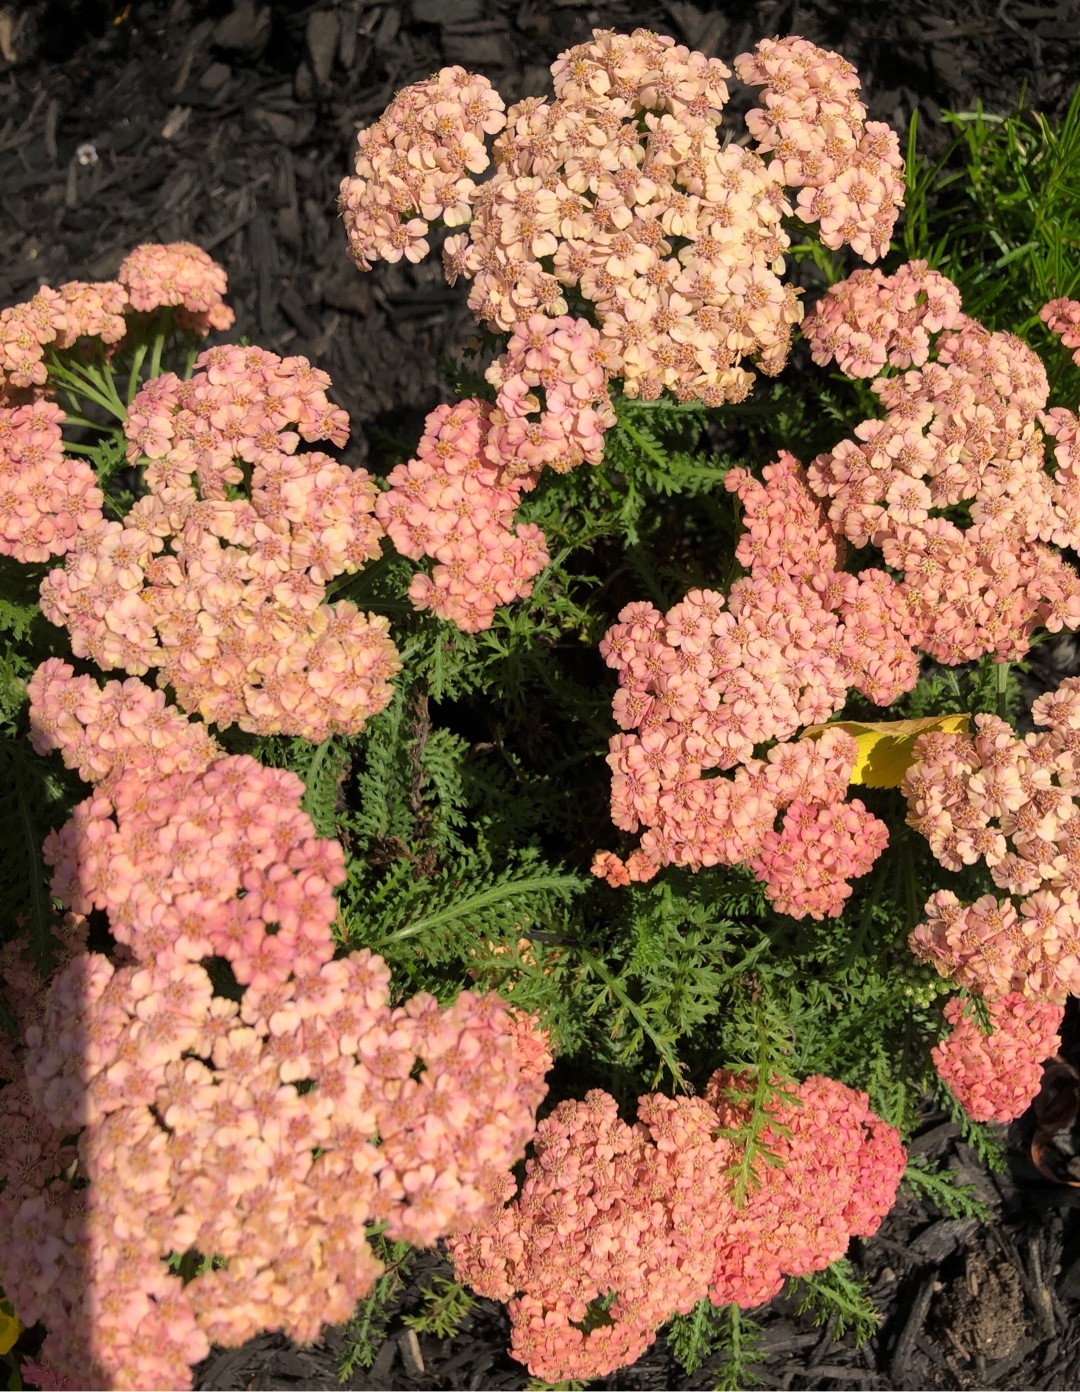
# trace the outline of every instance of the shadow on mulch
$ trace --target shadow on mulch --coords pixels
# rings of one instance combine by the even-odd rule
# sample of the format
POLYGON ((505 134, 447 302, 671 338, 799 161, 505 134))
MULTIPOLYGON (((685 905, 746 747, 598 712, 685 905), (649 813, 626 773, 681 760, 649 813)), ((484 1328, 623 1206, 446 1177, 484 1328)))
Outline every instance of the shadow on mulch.
MULTIPOLYGON (((354 425, 350 459, 408 453, 422 415, 446 395, 439 364, 473 329, 463 294, 444 285, 436 259, 358 274, 348 261, 334 203, 339 181, 351 169, 356 130, 376 118, 396 89, 453 62, 484 72, 509 101, 548 89, 548 66, 560 49, 587 37, 592 27, 651 27, 727 61, 765 36, 795 32, 844 54, 859 69, 871 115, 903 130, 918 107, 922 153, 937 156, 949 141, 940 110, 1012 110, 1022 95, 1053 119, 1065 111, 1080 66, 1080 0, 1020 4, 1010 0, 781 0, 638 4, 617 0, 324 0, 308 5, 246 0, 19 0, 0 10, 0 305, 26 299, 42 283, 113 276, 124 253, 141 241, 192 240, 209 250, 227 268, 238 333, 279 353, 303 353, 329 372, 354 425)), ((910 1197, 901 1201, 876 1237, 852 1249, 884 1319, 879 1334, 860 1350, 799 1318, 782 1299, 758 1314, 763 1330, 762 1386, 771 1388, 1074 1387, 1080 1385, 1080 1221, 1070 1192, 1033 1175, 988 1176, 946 1118, 929 1115, 913 1149, 945 1160, 977 1186, 995 1217, 991 1225, 944 1217, 910 1197)), ((484 1301, 457 1339, 402 1344, 401 1314, 416 1306, 418 1287, 441 1269, 436 1255, 422 1254, 371 1369, 343 1385, 355 1388, 520 1388, 527 1376, 506 1354, 507 1322, 503 1308, 484 1301)), ((342 1332, 330 1330, 322 1343, 302 1350, 273 1334, 212 1354, 196 1371, 197 1388, 337 1388, 342 1332)), ((606 1388, 713 1387, 715 1366, 684 1377, 661 1340, 633 1367, 593 1385, 606 1388)))

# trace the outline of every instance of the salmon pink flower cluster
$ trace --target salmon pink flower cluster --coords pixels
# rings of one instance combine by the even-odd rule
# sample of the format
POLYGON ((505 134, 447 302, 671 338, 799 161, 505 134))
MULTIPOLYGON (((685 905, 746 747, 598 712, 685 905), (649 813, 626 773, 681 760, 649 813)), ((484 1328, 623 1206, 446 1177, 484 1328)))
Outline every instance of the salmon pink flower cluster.
POLYGON ((1076 350, 1073 354, 1073 360, 1080 366, 1080 302, 1066 297, 1060 297, 1043 306, 1039 314, 1041 319, 1053 333, 1060 336, 1064 347, 1076 350))
POLYGON ((157 667, 159 684, 172 687, 181 706, 222 727, 235 723, 251 733, 293 733, 317 743, 332 733, 356 733, 391 699, 390 679, 401 667, 384 618, 360 613, 351 603, 326 604, 326 585, 334 576, 355 571, 379 554, 382 529, 372 515, 377 490, 367 471, 351 469, 319 451, 296 451, 299 440, 344 443, 348 417, 325 397, 329 378, 303 358, 282 359, 259 348, 224 346, 204 352, 187 382, 170 373, 154 378, 135 396, 125 424, 130 461, 147 460, 143 476, 151 491, 133 506, 122 523, 107 520, 82 535, 61 569, 52 570, 41 586, 41 611, 53 622, 68 627, 74 652, 106 670, 121 668, 138 676, 157 667))
POLYGON ((11 398, 18 390, 40 394, 47 381, 46 348, 64 352, 83 339, 97 339, 110 347, 122 341, 129 331, 128 315, 167 307, 176 309, 175 324, 204 337, 212 329, 226 329, 234 323, 234 313, 223 301, 227 283, 225 271, 200 248, 190 243, 146 244, 136 248, 123 262, 115 282, 67 282, 57 290, 44 286, 29 301, 0 310, 0 402, 11 398))
POLYGON ((381 959, 365 951, 306 965, 292 981, 247 989, 241 1002, 214 996, 205 968, 190 962, 114 965, 104 956, 80 951, 59 970, 25 1031, 20 1076, 0 1092, 0 1220, 13 1239, 6 1248, 4 1286, 26 1322, 44 1321, 49 1330, 39 1361, 72 1386, 191 1387, 191 1367, 218 1344, 236 1347, 263 1330, 281 1330, 300 1343, 315 1341, 324 1323, 346 1322, 383 1269, 362 1236, 365 1221, 384 1221, 390 1236, 420 1245, 488 1220, 509 1168, 524 1152, 545 1087, 534 1057, 519 1069, 514 1023, 499 998, 463 992, 448 1009, 423 994, 392 1010, 388 1003, 389 972, 381 959), (170 1273, 162 1257, 194 1251, 224 1259, 187 1282, 170 1273))
POLYGON ((886 828, 858 802, 842 804, 856 755, 856 743, 840 731, 828 731, 820 742, 777 743, 764 759, 754 759, 754 747, 773 741, 789 742, 800 728, 824 721, 844 705, 851 685, 881 704, 914 687, 919 671, 912 647, 916 629, 909 604, 885 572, 842 573, 835 535, 808 490, 800 464, 785 452, 759 482, 743 470, 733 470, 726 481, 745 500, 746 526, 736 556, 751 572, 732 586, 727 600, 717 592, 695 589, 665 615, 646 602, 627 605, 600 645, 601 655, 620 675, 612 713, 623 732, 610 741, 613 822, 629 834, 644 826, 640 847, 627 861, 603 851, 592 870, 613 885, 649 878, 663 865, 749 864, 765 882, 769 896, 796 916, 834 914, 850 892, 849 877, 865 873, 886 844, 886 828), (734 778, 709 777, 709 770, 736 768, 734 778), (775 818, 790 808, 779 833, 775 818))
MULTIPOLYGON (((539 1125, 521 1191, 497 1218, 448 1242, 457 1275, 482 1295, 508 1302, 512 1328, 511 1354, 543 1380, 599 1378, 635 1360, 653 1342, 658 1328, 677 1313, 688 1313, 702 1298, 753 1308, 774 1296, 787 1275, 809 1275, 843 1255, 853 1234, 872 1235, 892 1203, 906 1160, 897 1132, 870 1113, 866 1096, 824 1077, 813 1077, 773 1103, 761 1143, 780 1158, 780 1166, 756 1165, 757 1184, 739 1204, 732 1169, 741 1157, 743 1142, 718 1132, 744 1131, 752 1113, 750 1079, 719 1071, 702 1097, 672 1099, 656 1094, 639 1098, 636 1124, 621 1122, 614 1097, 595 1089, 581 1101, 564 1101, 539 1125), (612 1296, 602 1321, 589 1321, 592 1302, 612 1296)), ((515 1183, 507 1176, 506 1198, 513 1196, 515 1183)))
MULTIPOLYGON (((1080 542, 1080 514, 1068 412, 1051 421, 1052 430, 1062 432, 1067 456, 1053 480, 1045 467, 1041 413, 1049 397, 1046 373, 1038 357, 1015 335, 991 332, 956 310, 959 298, 942 290, 941 277, 913 262, 892 277, 850 280, 828 292, 825 309, 806 320, 819 363, 838 353, 864 376, 878 371, 880 358, 894 351, 892 322, 923 285, 922 330, 940 325, 930 358, 900 375, 878 376, 870 385, 887 412, 884 418, 864 421, 830 453, 819 455, 808 468, 809 488, 828 504, 828 517, 853 545, 879 547, 890 570, 898 572, 921 629, 920 647, 939 662, 957 664, 991 654, 999 661, 1023 658, 1036 628, 1080 627, 1080 576, 1052 547, 1080 542), (836 315, 867 327, 874 343, 854 347, 835 331, 836 315), (943 513, 961 504, 970 509, 971 524, 963 528, 943 513)), ((919 347, 913 330, 907 350, 919 347)))
POLYGON ((24 563, 42 562, 70 551, 80 534, 95 530, 101 524, 104 498, 93 470, 85 460, 64 454, 61 427, 65 415, 55 404, 40 400, 13 407, 0 406, 0 552, 24 563))
POLYGON ((737 74, 744 83, 763 87, 764 106, 750 111, 745 120, 760 153, 771 155, 787 186, 799 188, 795 212, 806 224, 817 224, 822 244, 837 251, 846 244, 868 262, 887 254, 899 209, 903 206, 904 166, 896 134, 884 123, 866 121, 867 109, 856 97, 861 87, 854 67, 839 55, 825 51, 798 37, 760 40, 753 54, 743 54, 734 61, 737 74))
POLYGON ((752 113, 762 155, 717 137, 731 73, 723 63, 643 28, 629 35, 596 29, 591 41, 569 48, 552 65, 554 100, 529 97, 506 110, 485 79, 452 67, 399 93, 380 121, 359 136, 357 176, 343 181, 340 200, 354 261, 367 270, 375 259, 421 259, 432 219, 469 228, 446 239, 442 256, 448 280, 471 279, 469 308, 492 331, 511 333, 534 315, 566 316, 572 301, 583 299, 604 338, 603 369, 621 380, 625 396, 655 399, 664 391, 713 406, 744 399, 754 383, 747 360, 769 375, 782 370, 801 311, 796 288, 783 283, 788 186, 800 189, 797 211, 832 247, 848 242, 871 261, 886 247, 901 200, 902 170, 895 133, 865 119, 853 72, 843 59, 798 39, 763 45, 735 61, 743 80, 766 85, 767 112, 752 113), (468 175, 488 168, 483 137, 495 133, 493 174, 479 186, 468 175))
POLYGON ((408 590, 415 608, 428 610, 470 633, 490 628, 497 606, 531 594, 533 580, 549 559, 543 533, 534 524, 514 524, 513 518, 522 494, 536 485, 533 474, 508 474, 490 459, 491 406, 472 397, 451 406, 443 404, 428 415, 416 458, 395 467, 388 476, 389 489, 378 496, 374 513, 397 550, 411 559, 433 558, 432 574, 417 573, 408 590))
POLYGON ((30 742, 38 754, 59 750, 66 766, 104 793, 127 775, 136 775, 148 784, 175 773, 199 773, 224 752, 200 722, 191 720, 174 706, 166 704, 164 692, 154 690, 136 678, 106 682, 103 687, 90 675, 75 676, 71 665, 53 657, 40 665, 26 686, 30 701, 30 742))
POLYGON ((1080 751, 1080 678, 1067 678, 1054 693, 1038 698, 1031 711, 1035 722, 1050 729, 1017 738, 1010 724, 992 715, 975 716, 975 734, 930 733, 920 736, 902 787, 908 804, 908 823, 927 839, 936 858, 949 870, 984 862, 995 885, 1010 897, 999 899, 990 893, 965 906, 952 891, 940 890, 926 904, 927 919, 911 935, 912 950, 945 977, 993 1002, 1011 993, 1058 1005, 1080 990, 1080 820, 1076 799, 1080 788, 1074 764, 1080 751))
POLYGON ((956 327, 961 315, 961 296, 955 285, 937 271, 929 270, 925 261, 915 260, 900 267, 892 276, 886 276, 878 269, 858 268, 844 281, 829 288, 803 322, 803 333, 811 347, 813 360, 823 367, 834 361, 848 377, 876 377, 887 364, 896 368, 922 367, 930 354, 930 334, 956 327))
POLYGON ((429 223, 440 218, 448 228, 467 222, 477 187, 470 174, 480 174, 490 165, 484 139, 505 127, 505 103, 486 78, 456 66, 444 68, 433 77, 400 90, 377 122, 359 133, 354 177, 345 177, 340 186, 339 204, 348 237, 350 255, 360 269, 369 270, 374 260, 416 262, 428 254, 429 223))
POLYGON ((959 996, 946 1003, 944 1016, 951 1029, 945 1040, 931 1051, 937 1073, 973 1120, 1007 1122, 1021 1116, 1040 1089, 1043 1062, 1057 1053, 1064 1007, 1046 1002, 1033 1002, 1018 992, 1012 992, 987 1004, 992 1032, 984 1034, 970 1009, 959 996))

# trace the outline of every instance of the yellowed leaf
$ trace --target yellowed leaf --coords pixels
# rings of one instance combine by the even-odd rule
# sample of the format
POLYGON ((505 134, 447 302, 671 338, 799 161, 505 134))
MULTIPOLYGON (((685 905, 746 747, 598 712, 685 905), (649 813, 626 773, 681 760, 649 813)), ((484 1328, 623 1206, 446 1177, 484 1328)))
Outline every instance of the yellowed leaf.
POLYGON ((839 721, 808 727, 802 737, 818 737, 827 730, 840 729, 852 735, 858 743, 858 752, 850 782, 871 787, 900 787, 906 771, 912 762, 915 742, 921 734, 934 731, 948 733, 967 732, 970 728, 970 716, 967 712, 942 716, 879 722, 839 721))
POLYGON ((0 1299, 0 1355, 7 1354, 15 1344, 23 1328, 15 1314, 13 1305, 7 1299, 0 1299))

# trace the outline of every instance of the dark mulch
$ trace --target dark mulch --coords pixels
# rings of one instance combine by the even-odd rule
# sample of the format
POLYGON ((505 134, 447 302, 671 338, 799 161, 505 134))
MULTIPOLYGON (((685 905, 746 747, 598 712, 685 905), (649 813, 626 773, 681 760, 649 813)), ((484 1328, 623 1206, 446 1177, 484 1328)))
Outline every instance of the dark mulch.
MULTIPOLYGON (((28 297, 41 283, 112 276, 125 252, 140 241, 193 240, 226 265, 240 333, 278 352, 303 352, 332 373, 336 395, 352 414, 354 462, 401 430, 408 437, 444 391, 438 363, 471 329, 463 295, 446 287, 434 262, 359 275, 348 262, 334 206, 337 185, 350 167, 356 129, 374 119, 397 88, 456 61, 486 73, 508 100, 547 89, 547 66, 561 48, 585 38, 592 27, 652 27, 728 60, 763 36, 794 32, 846 54, 862 75, 872 115, 903 129, 917 106, 926 153, 940 154, 948 140, 940 109, 1008 111, 1022 95, 1052 118, 1063 113, 1080 70, 1080 0, 889 0, 731 0, 703 8, 684 0, 642 5, 627 0, 319 0, 311 4, 186 0, 17 0, 0 11, 0 305, 28 297)), ((781 1300, 763 1313, 763 1386, 776 1388, 1073 1387, 1080 1385, 1080 1226, 1070 1190, 1044 1183, 1019 1158, 1017 1175, 988 1176, 945 1118, 930 1115, 914 1146, 961 1169, 980 1189, 996 1220, 989 1225, 950 1219, 908 1197, 900 1203, 876 1238, 853 1248, 884 1318, 880 1333, 862 1350, 799 1317, 781 1300)), ((424 1337, 411 1349, 396 1315, 372 1369, 345 1384, 358 1388, 519 1388, 527 1377, 506 1354, 506 1319, 501 1308, 484 1301, 459 1338, 441 1343, 424 1337)), ((196 1374, 199 1388, 337 1387, 339 1330, 322 1343, 302 1350, 273 1335, 210 1356, 196 1374)), ((712 1387, 715 1367, 685 1378, 661 1341, 634 1367, 597 1385, 611 1388, 712 1387)), ((416 1306, 418 1285, 438 1269, 436 1256, 424 1256, 397 1314, 416 1306)))

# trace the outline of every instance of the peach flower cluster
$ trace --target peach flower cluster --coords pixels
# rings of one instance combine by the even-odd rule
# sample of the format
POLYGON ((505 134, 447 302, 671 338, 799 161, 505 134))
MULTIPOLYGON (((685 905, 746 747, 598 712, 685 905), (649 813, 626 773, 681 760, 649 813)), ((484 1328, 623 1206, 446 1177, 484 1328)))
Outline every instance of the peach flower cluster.
POLYGON ((823 367, 834 361, 843 373, 853 377, 876 377, 887 364, 897 368, 922 367, 930 354, 930 334, 955 327, 961 316, 961 296, 954 284, 938 272, 928 269, 926 261, 916 260, 903 265, 892 276, 886 276, 878 269, 858 268, 844 281, 830 287, 803 321, 802 331, 811 348, 813 360, 823 367))
POLYGON ((945 977, 993 1001, 1016 991, 1029 1000, 1061 1004, 1069 994, 1080 994, 1080 818, 1075 798, 1080 790, 1075 767, 1080 750, 1080 678, 1067 678, 1056 692, 1039 698, 1031 710, 1036 723, 1050 728, 1017 738, 1010 724, 992 715, 976 715, 974 735, 933 733, 921 736, 902 787, 908 804, 908 823, 927 839, 935 856, 949 870, 985 862, 995 885, 1010 897, 999 899, 990 893, 965 906, 952 891, 940 890, 926 904, 927 919, 911 935, 912 950, 945 977))
POLYGON ((248 756, 223 756, 197 772, 176 772, 147 783, 137 768, 114 780, 108 789, 78 804, 64 826, 45 839, 44 861, 55 868, 51 891, 65 906, 79 913, 105 909, 113 936, 138 958, 166 965, 199 961, 206 956, 226 957, 240 983, 275 983, 329 956, 333 950, 332 925, 338 916, 334 888, 345 880, 344 852, 336 841, 318 839, 312 822, 300 806, 306 788, 292 771, 264 767, 248 756))
POLYGON ((365 1221, 385 1221, 390 1236, 420 1245, 487 1219, 501 1195, 506 1171, 525 1150, 545 1088, 533 1061, 519 1068, 514 1023, 499 998, 462 993, 448 1009, 423 994, 391 1010, 386 964, 365 951, 310 964, 291 982, 247 989, 241 1002, 214 996, 206 970, 194 963, 115 966, 104 956, 81 952, 60 970, 26 1028, 21 1077, 0 1092, 0 1201, 5 1289, 27 1324, 41 1320, 49 1330, 38 1363, 59 1386, 191 1387, 191 1369, 215 1344, 237 1347, 262 1330, 281 1330, 300 1343, 315 1341, 324 1324, 345 1322, 382 1270, 362 1235, 365 1221), (193 1251, 225 1260, 184 1283, 169 1271, 162 1257, 193 1251))
POLYGON ((747 113, 746 123, 760 150, 781 168, 785 185, 799 189, 795 212, 805 223, 817 223, 822 244, 835 250, 847 245, 869 262, 887 254, 898 212, 903 205, 904 167, 896 134, 884 123, 866 121, 867 109, 857 98, 860 86, 855 68, 838 54, 827 52, 798 37, 760 40, 753 54, 743 54, 734 61, 737 74, 743 82, 762 87, 763 106, 747 113))
POLYGON ((937 1073, 973 1120, 1007 1122, 1021 1116, 1040 1089, 1043 1062, 1057 1052, 1064 1007, 1030 1000, 1014 991, 988 1004, 992 1031, 984 1035, 975 1017, 959 996, 946 1003, 944 1016, 951 1029, 946 1039, 931 1051, 937 1073))
POLYGON ((506 110, 484 79, 454 67, 399 93, 379 123, 360 134, 356 177, 342 181, 340 201, 354 261, 367 270, 375 259, 420 259, 428 250, 429 220, 440 216, 447 227, 469 226, 445 240, 443 261, 448 280, 471 279, 469 306, 492 331, 510 333, 536 313, 560 318, 583 300, 604 338, 598 361, 628 396, 654 400, 664 391, 713 406, 744 399, 754 383, 746 361, 769 375, 782 370, 801 311, 796 289, 781 280, 789 240, 781 219, 793 211, 786 187, 800 188, 798 211, 832 247, 848 242, 871 261, 886 248, 901 200, 902 170, 895 133, 865 119, 852 69, 841 58, 797 39, 763 45, 735 61, 743 79, 765 87, 766 110, 750 113, 763 155, 717 137, 731 72, 723 63, 643 28, 629 35, 596 29, 591 40, 564 51, 552 66, 554 99, 527 98, 506 110), (493 175, 478 186, 468 175, 488 168, 483 136, 496 133, 493 175))
POLYGON ((1053 333, 1060 336, 1063 344, 1067 348, 1076 350, 1073 354, 1073 360, 1080 366, 1080 302, 1066 297, 1060 297, 1043 306, 1040 312, 1040 318, 1053 333))
POLYGON ((227 329, 236 316, 222 301, 226 288, 226 272, 199 247, 186 243, 140 245, 124 261, 114 282, 69 282, 56 289, 43 286, 29 301, 0 310, 0 401, 16 390, 41 389, 47 380, 46 347, 62 352, 84 338, 97 338, 107 345, 116 345, 128 332, 127 314, 175 306, 177 325, 204 336, 212 329, 227 329))
MULTIPOLYGON (((448 1242, 457 1275, 480 1294, 508 1302, 512 1328, 511 1352, 536 1377, 551 1381, 599 1378, 636 1360, 671 1316, 688 1311, 703 1298, 752 1308, 773 1297, 787 1275, 808 1275, 843 1255, 853 1234, 872 1235, 891 1206, 906 1158, 896 1132, 869 1112, 867 1097, 825 1077, 812 1077, 774 1104, 760 1142, 777 1156, 779 1165, 752 1164, 757 1180, 740 1206, 732 1173, 746 1143, 729 1136, 744 1130, 751 1114, 749 1079, 719 1071, 702 1097, 671 1099, 655 1094, 638 1099, 638 1120, 632 1127, 619 1119, 615 1098, 595 1089, 581 1101, 564 1101, 539 1125, 521 1191, 496 1219, 448 1242), (589 1320, 595 1301, 614 1296, 600 1320, 589 1320)), ((516 1184, 507 1176, 505 1197, 513 1197, 516 1184)))
POLYGON ((419 262, 428 252, 429 223, 440 218, 450 228, 468 221, 477 186, 469 175, 482 173, 490 165, 484 137, 498 133, 505 124, 505 103, 486 78, 456 66, 444 68, 431 78, 399 90, 377 123, 359 132, 354 177, 345 177, 340 186, 339 204, 348 237, 350 255, 360 269, 369 270, 374 260, 419 262))
MULTIPOLYGON (((1047 376, 1037 356, 1016 336, 990 332, 961 313, 938 334, 930 360, 897 375, 877 377, 870 386, 887 412, 884 418, 864 421, 830 453, 818 456, 807 470, 811 490, 828 504, 829 518, 853 545, 879 547, 889 568, 899 573, 922 630, 921 648, 941 663, 956 664, 990 654, 1003 661, 1024 657, 1035 628, 1080 627, 1080 578, 1052 547, 1080 542, 1080 492, 1070 463, 1053 479, 1044 467, 1044 437, 1039 418, 1048 396, 1047 376), (969 509, 970 525, 962 527, 943 513, 961 504, 969 509)), ((869 307, 895 295, 895 277, 835 287, 825 321, 850 302, 880 334, 878 310, 869 307)), ((811 321, 820 362, 830 356, 825 334, 811 321)), ((919 272, 928 294, 943 299, 939 280, 919 272)), ((910 265, 899 273, 908 299, 915 283, 910 265)), ((1070 432, 1066 412, 1053 428, 1070 432)))
POLYGON ((151 491, 133 506, 122 523, 107 521, 81 535, 62 568, 51 571, 41 586, 41 611, 53 622, 69 628, 73 651, 107 670, 121 668, 138 676, 157 667, 159 684, 171 686, 181 707, 223 727, 235 723, 252 733, 290 733, 317 742, 334 733, 355 733, 391 699, 390 679, 401 667, 384 617, 362 614, 350 603, 325 604, 327 581, 358 569, 380 553, 381 527, 372 515, 377 490, 367 471, 350 469, 318 451, 297 451, 299 440, 345 442, 348 418, 324 394, 330 379, 303 358, 282 358, 258 348, 224 346, 203 352, 187 382, 170 373, 151 379, 135 397, 125 424, 130 460, 145 460, 144 479, 151 491))
POLYGON ((223 752, 201 723, 192 721, 174 706, 166 704, 164 692, 154 690, 136 678, 106 682, 102 688, 91 675, 75 676, 73 668, 61 659, 52 657, 39 666, 26 686, 30 700, 30 742, 38 754, 59 750, 66 766, 105 793, 129 773, 149 784, 174 773, 200 773, 223 752))
POLYGON ((594 872, 614 884, 650 878, 661 865, 752 864, 787 913, 835 913, 849 892, 848 877, 864 873, 885 844, 884 827, 857 802, 841 806, 857 751, 853 739, 833 730, 816 743, 788 743, 800 728, 825 721, 845 704, 849 686, 884 704, 916 684, 918 669, 912 646, 916 631, 911 609, 885 572, 842 573, 836 540, 793 457, 784 452, 759 483, 743 470, 732 470, 726 482, 744 501, 746 525, 736 556, 751 572, 732 586, 728 598, 710 590, 693 590, 665 615, 648 603, 629 604, 599 646, 603 658, 620 676, 612 713, 622 732, 610 741, 613 822, 629 834, 645 828, 640 847, 625 861, 604 851, 593 864, 594 872), (754 759, 755 746, 778 740, 765 759, 754 759), (709 776, 711 769, 734 769, 733 779, 709 776), (790 806, 782 831, 775 831, 776 816, 790 806))
POLYGON ((535 475, 509 473, 492 460, 490 445, 492 410, 487 403, 471 398, 451 406, 441 405, 428 415, 416 458, 395 467, 387 477, 388 490, 379 494, 375 504, 376 517, 399 553, 417 561, 428 556, 436 562, 430 574, 418 573, 407 591, 416 609, 427 609, 470 633, 490 628, 497 606, 531 594, 533 579, 549 560, 543 533, 533 524, 514 524, 513 518, 522 493, 535 486, 535 475))
POLYGON ((46 561, 71 549, 80 535, 101 525, 104 497, 92 468, 84 459, 64 455, 61 426, 65 414, 55 404, 40 400, 13 407, 0 406, 0 553, 25 563, 46 561))

